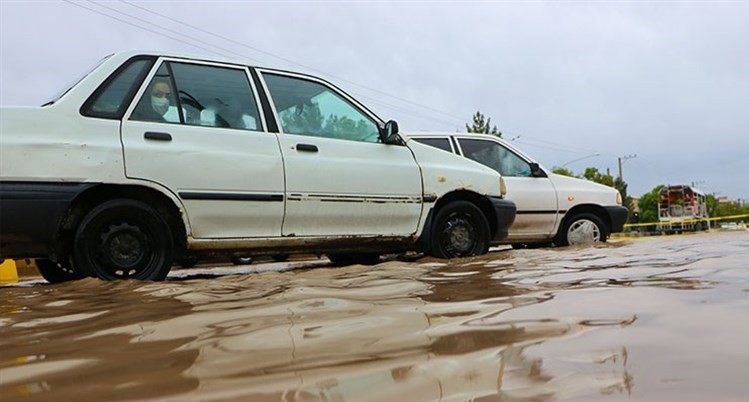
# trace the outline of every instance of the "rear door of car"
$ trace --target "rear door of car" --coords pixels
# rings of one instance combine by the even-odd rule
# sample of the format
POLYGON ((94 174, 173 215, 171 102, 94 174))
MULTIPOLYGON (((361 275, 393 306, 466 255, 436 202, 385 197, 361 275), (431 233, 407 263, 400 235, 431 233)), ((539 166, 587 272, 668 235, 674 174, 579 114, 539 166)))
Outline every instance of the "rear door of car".
POLYGON ((145 81, 123 119, 121 132, 127 177, 156 183, 167 188, 182 199, 194 238, 243 238, 280 236, 284 210, 284 170, 277 134, 268 132, 259 105, 258 95, 248 68, 234 65, 161 58, 145 81), (156 113, 152 101, 161 97, 169 100, 165 114, 156 113))
POLYGON ((420 170, 409 148, 403 146, 382 144, 379 139, 378 119, 354 100, 324 81, 307 76, 275 71, 259 70, 280 131, 279 139, 284 160, 287 202, 283 230, 283 236, 355 236, 362 235, 409 236, 417 231, 422 205, 422 184, 420 170))

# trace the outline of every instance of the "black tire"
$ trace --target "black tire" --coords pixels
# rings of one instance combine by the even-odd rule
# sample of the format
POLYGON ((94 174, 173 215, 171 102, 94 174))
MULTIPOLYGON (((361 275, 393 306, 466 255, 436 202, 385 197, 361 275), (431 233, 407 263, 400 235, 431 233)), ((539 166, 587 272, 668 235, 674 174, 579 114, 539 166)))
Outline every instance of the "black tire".
POLYGON ((289 258, 289 254, 274 254, 276 255, 272 255, 272 259, 276 262, 284 262, 288 260, 289 258))
POLYGON ((103 203, 90 211, 79 224, 75 234, 74 259, 76 269, 84 276, 97 277, 104 280, 131 279, 158 281, 165 279, 173 263, 174 247, 172 233, 164 218, 151 207, 143 202, 127 199, 114 199, 103 203))
POLYGON ((230 257, 231 262, 236 265, 250 265, 253 261, 253 257, 249 256, 247 256, 236 255, 230 257))
POLYGON ((69 263, 61 263, 45 259, 36 259, 35 262, 37 268, 41 276, 50 283, 55 284, 79 279, 79 277, 72 268, 69 263))
POLYGON ((446 205, 437 212, 432 228, 430 243, 430 254, 435 257, 444 259, 469 257, 487 253, 490 242, 490 229, 486 218, 479 208, 467 201, 456 201, 446 205))
POLYGON ((597 215, 590 213, 580 213, 570 217, 565 220, 554 241, 555 245, 563 246, 601 242, 606 242, 609 231, 603 222, 597 215))
POLYGON ((377 265, 380 261, 380 255, 372 253, 351 253, 347 254, 328 254, 327 256, 334 265, 339 266, 345 266, 357 264, 364 265, 377 265))

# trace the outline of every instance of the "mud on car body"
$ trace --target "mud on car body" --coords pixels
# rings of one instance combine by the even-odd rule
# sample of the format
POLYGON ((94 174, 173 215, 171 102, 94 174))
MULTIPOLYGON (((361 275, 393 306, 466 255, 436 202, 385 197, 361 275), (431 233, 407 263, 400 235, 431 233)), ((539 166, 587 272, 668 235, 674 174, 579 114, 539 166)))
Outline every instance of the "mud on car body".
POLYGON ((395 122, 384 122, 363 105, 328 82, 308 75, 249 66, 239 62, 173 54, 126 52, 111 55, 60 96, 40 107, 3 107, 0 120, 0 258, 35 258, 43 276, 53 283, 90 275, 105 279, 129 278, 163 280, 176 260, 203 253, 249 256, 300 253, 325 253, 336 262, 372 261, 378 254, 417 250, 442 258, 463 257, 486 253, 490 242, 504 238, 515 216, 515 204, 503 197, 501 176, 489 168, 416 142, 405 143, 395 122))
POLYGON ((621 232, 628 216, 628 210, 622 206, 622 197, 616 189, 589 181, 555 174, 542 167, 532 159, 495 135, 442 133, 403 134, 411 139, 475 161, 491 168, 501 174, 507 186, 507 196, 517 204, 517 216, 506 239, 498 242, 522 246, 566 245, 593 242, 605 242, 611 233, 621 232))

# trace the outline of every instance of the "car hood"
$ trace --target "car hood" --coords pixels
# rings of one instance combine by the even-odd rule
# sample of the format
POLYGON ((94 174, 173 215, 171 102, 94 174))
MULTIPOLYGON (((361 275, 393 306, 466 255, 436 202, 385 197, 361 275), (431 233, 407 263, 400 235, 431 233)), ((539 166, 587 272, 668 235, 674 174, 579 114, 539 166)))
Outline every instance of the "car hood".
POLYGON ((595 201, 601 205, 617 205, 618 190, 614 188, 587 180, 551 173, 550 172, 549 177, 561 199, 567 199, 572 198, 578 200, 595 201))

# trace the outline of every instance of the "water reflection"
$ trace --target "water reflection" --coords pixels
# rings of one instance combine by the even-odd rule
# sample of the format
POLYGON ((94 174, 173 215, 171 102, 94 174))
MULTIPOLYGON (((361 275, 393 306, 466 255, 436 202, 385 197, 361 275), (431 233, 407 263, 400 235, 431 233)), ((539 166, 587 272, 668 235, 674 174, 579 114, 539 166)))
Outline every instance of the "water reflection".
POLYGON ((444 400, 526 401, 628 399, 656 400, 664 388, 670 396, 688 400, 695 394, 683 387, 693 378, 694 367, 666 362, 681 354, 708 365, 716 356, 735 372, 701 370, 699 384, 708 384, 713 396, 742 395, 743 380, 738 380, 749 355, 742 341, 749 335, 747 298, 749 243, 746 236, 713 234, 575 248, 503 251, 468 260, 446 262, 427 259, 411 262, 388 262, 374 267, 354 266, 333 269, 316 261, 315 269, 228 275, 205 279, 182 272, 166 283, 106 282, 90 279, 67 284, 1 288, 0 325, 0 397, 3 401, 118 400, 420 401, 444 400))

